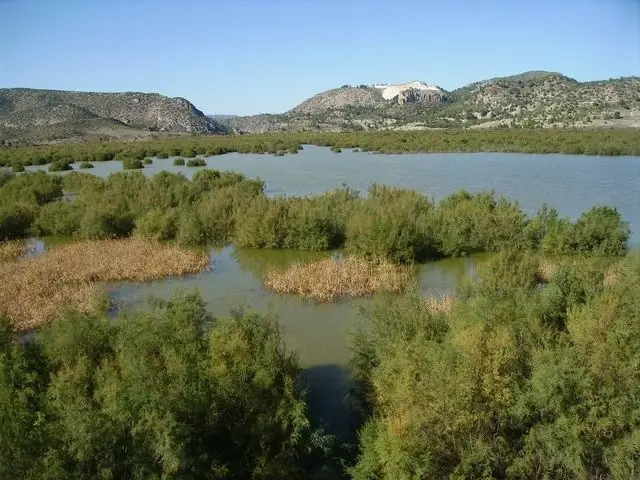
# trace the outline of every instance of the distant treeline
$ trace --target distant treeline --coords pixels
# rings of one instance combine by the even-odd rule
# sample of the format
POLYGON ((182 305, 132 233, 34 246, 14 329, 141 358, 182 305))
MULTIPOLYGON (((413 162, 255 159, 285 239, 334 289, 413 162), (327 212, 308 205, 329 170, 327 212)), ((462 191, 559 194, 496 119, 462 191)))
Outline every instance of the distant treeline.
POLYGON ((398 131, 387 131, 344 133, 315 133, 311 132, 250 135, 170 137, 137 142, 79 143, 23 147, 0 147, 0 165, 17 169, 21 166, 57 162, 91 162, 115 159, 121 160, 134 159, 142 160, 147 157, 165 158, 175 156, 190 158, 200 155, 217 155, 230 152, 283 154, 297 152, 303 144, 330 146, 337 148, 358 148, 364 151, 387 153, 431 152, 499 152, 554 153, 598 155, 640 155, 640 133, 639 129, 585 130, 491 130, 439 130, 402 132, 398 131))
POLYGON ((584 213, 574 222, 562 217, 553 209, 545 206, 536 215, 527 216, 517 204, 491 192, 473 194, 463 191, 452 194, 436 204, 431 198, 415 191, 373 184, 366 197, 346 187, 320 195, 305 197, 282 197, 270 198, 265 195, 263 182, 249 179, 237 173, 203 169, 189 180, 182 175, 162 172, 149 178, 138 172, 118 172, 105 179, 77 172, 62 177, 41 172, 15 175, 8 173, 0 178, 0 239, 17 238, 32 235, 65 235, 85 239, 113 238, 137 235, 162 240, 176 239, 182 245, 233 244, 239 247, 262 248, 284 248, 313 251, 345 248, 349 252, 369 258, 383 258, 400 264, 485 251, 498 251, 509 248, 539 250, 549 254, 570 254, 577 253, 616 256, 626 253, 629 228, 614 208, 599 205, 584 213), (73 193, 71 198, 62 192, 73 193))

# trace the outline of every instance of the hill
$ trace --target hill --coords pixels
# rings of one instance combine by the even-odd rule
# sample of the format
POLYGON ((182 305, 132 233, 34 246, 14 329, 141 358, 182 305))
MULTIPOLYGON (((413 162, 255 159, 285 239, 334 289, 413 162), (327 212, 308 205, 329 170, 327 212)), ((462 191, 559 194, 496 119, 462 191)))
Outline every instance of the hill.
POLYGON ((629 77, 592 82, 580 82, 556 72, 532 71, 506 77, 498 77, 480 81, 449 91, 419 81, 392 85, 351 86, 347 85, 314 95, 283 114, 232 118, 228 123, 238 132, 294 131, 321 130, 325 131, 395 129, 516 127, 539 128, 566 127, 602 127, 607 126, 640 127, 640 77, 629 77))
POLYGON ((153 93, 128 92, 124 93, 104 93, 13 88, 0 90, 0 137, 4 140, 26 139, 40 141, 71 137, 81 137, 102 136, 120 138, 147 136, 152 132, 193 133, 207 134, 214 133, 224 133, 228 130, 216 120, 208 118, 192 104, 183 98, 171 98, 153 93))

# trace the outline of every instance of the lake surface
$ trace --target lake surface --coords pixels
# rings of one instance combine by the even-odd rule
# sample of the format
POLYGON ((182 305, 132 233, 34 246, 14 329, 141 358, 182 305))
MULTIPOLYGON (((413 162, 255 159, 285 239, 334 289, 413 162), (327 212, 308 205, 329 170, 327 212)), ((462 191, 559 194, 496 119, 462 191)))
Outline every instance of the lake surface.
MULTIPOLYGON (((561 214, 573 218, 596 204, 615 206, 632 227, 631 246, 640 246, 640 157, 598 157, 590 156, 481 153, 475 154, 417 154, 385 155, 345 150, 338 155, 323 147, 306 146, 296 155, 229 154, 207 158, 207 167, 222 170, 233 170, 265 181, 268 195, 301 195, 321 193, 345 184, 364 193, 372 182, 377 182, 415 189, 439 199, 460 189, 472 191, 492 190, 518 202, 527 213, 533 214, 545 203, 558 209, 561 214)), ((329 431, 346 436, 350 430, 344 402, 350 383, 347 371, 350 335, 358 322, 364 320, 360 311, 371 303, 368 299, 320 305, 291 296, 276 295, 262 289, 262 279, 267 269, 328 255, 286 251, 242 250, 228 248, 210 250, 214 270, 185 278, 161 280, 149 283, 123 283, 110 286, 110 294, 123 307, 144 308, 150 297, 168 298, 178 289, 198 289, 214 314, 221 317, 229 314, 230 309, 239 308, 276 315, 284 331, 287 346, 296 350, 308 380, 310 407, 314 417, 326 421, 329 431)), ((472 258, 448 259, 421 266, 418 275, 419 288, 426 294, 436 295, 451 292, 486 256, 472 258)), ((175 167, 172 159, 154 159, 154 164, 144 167, 142 174, 152 175, 160 171, 181 172, 190 177, 201 168, 175 167)), ((123 169, 120 161, 95 162, 95 169, 83 171, 103 177, 123 169)), ((27 167, 33 171, 47 167, 27 167)))
MULTIPOLYGON (((475 153, 412 154, 390 155, 346 150, 338 154, 323 147, 305 146, 301 152, 280 157, 263 154, 243 154, 233 153, 206 158, 207 167, 222 170, 232 170, 265 180, 268 194, 304 195, 324 192, 345 184, 364 193, 372 182, 376 182, 411 188, 430 195, 437 200, 457 190, 464 189, 474 192, 492 189, 512 200, 517 200, 526 213, 533 214, 545 203, 556 208, 563 215, 575 218, 594 205, 603 204, 616 207, 632 227, 631 245, 640 246, 640 157, 609 157, 551 154, 475 153)), ((181 172, 190 177, 201 168, 177 167, 172 165, 173 159, 154 159, 154 164, 146 166, 142 171, 145 175, 152 175, 160 171, 181 172)), ((95 169, 83 171, 103 176, 122 170, 121 161, 94 162, 95 169)), ((27 167, 30 171, 47 167, 27 167)))

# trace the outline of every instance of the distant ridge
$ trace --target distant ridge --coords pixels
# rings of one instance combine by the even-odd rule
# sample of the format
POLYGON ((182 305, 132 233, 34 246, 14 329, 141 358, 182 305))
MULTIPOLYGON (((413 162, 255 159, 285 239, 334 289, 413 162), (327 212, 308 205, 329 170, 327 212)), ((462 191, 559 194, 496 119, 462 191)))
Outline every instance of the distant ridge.
POLYGON ((226 133, 227 129, 216 120, 208 118, 190 102, 183 98, 170 98, 159 94, 134 92, 112 93, 84 92, 19 88, 0 89, 0 137, 9 137, 39 132, 61 137, 79 135, 103 134, 109 136, 133 135, 145 132, 200 133, 202 134, 226 133))
POLYGON ((328 131, 350 131, 395 129, 416 130, 434 128, 487 128, 491 127, 516 128, 619 127, 640 128, 640 77, 632 77, 586 82, 581 82, 556 72, 540 71, 528 71, 519 74, 477 81, 452 91, 418 80, 400 84, 346 85, 316 94, 283 114, 234 117, 226 121, 236 132, 305 131, 313 130, 328 131))

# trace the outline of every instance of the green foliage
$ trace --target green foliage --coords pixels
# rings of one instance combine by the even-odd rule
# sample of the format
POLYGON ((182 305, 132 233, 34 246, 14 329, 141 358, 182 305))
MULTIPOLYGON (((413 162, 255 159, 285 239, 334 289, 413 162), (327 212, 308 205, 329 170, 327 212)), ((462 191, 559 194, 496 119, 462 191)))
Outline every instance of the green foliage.
POLYGON ((34 207, 23 204, 15 203, 9 204, 0 204, 0 240, 10 239, 24 237, 28 232, 35 216, 34 211, 34 207))
POLYGON ((15 173, 20 173, 25 171, 25 168, 23 164, 18 163, 14 163, 11 167, 12 172, 15 173))
POLYGON ((43 206, 34 221, 33 228, 36 234, 41 236, 50 235, 55 235, 70 236, 79 230, 82 214, 82 208, 78 203, 62 200, 49 203, 43 206))
POLYGON ((296 381, 300 372, 294 356, 284 350, 280 331, 273 320, 256 315, 235 314, 229 319, 212 319, 198 295, 184 295, 156 304, 150 312, 126 314, 112 325, 107 318, 93 318, 69 312, 37 335, 37 342, 4 345, 0 354, 0 472, 1 478, 294 478, 317 478, 327 436, 313 429, 307 416, 305 398, 296 381))
POLYGON ((498 255, 453 302, 451 311, 431 310, 420 297, 380 300, 367 311, 368 325, 354 336, 352 367, 358 387, 353 398, 366 420, 359 434, 360 453, 350 472, 354 479, 468 478, 635 478, 640 460, 637 399, 640 394, 640 321, 640 254, 623 258, 619 263, 591 258, 567 259, 542 289, 537 277, 538 261, 535 256, 511 251, 498 255))
POLYGON ((166 240, 174 238, 178 230, 177 226, 178 220, 178 212, 174 209, 167 210, 157 209, 152 209, 140 217, 135 222, 135 233, 141 236, 157 240, 166 240))
POLYGON ((123 167, 123 169, 127 170, 134 169, 140 169, 144 168, 143 161, 139 159, 135 158, 127 158, 122 161, 123 167))
POLYGON ((80 238, 89 239, 98 239, 115 238, 129 236, 132 232, 134 228, 134 216, 128 211, 123 209, 121 205, 113 204, 94 204, 87 206, 84 210, 80 219, 77 233, 80 238))
POLYGON ((174 159, 173 164, 175 166, 183 166, 185 165, 185 161, 184 158, 180 158, 180 157, 174 159))
POLYGON ((146 165, 148 165, 153 164, 153 160, 149 157, 145 157, 143 160, 143 164, 146 165))
POLYGON ((79 163, 79 168, 82 169, 90 169, 94 168, 94 164, 90 163, 92 162, 85 162, 87 161, 79 163))
POLYGON ((74 170, 71 166, 72 161, 66 160, 59 160, 54 162, 49 165, 48 170, 50 172, 56 172, 67 171, 74 170))
POLYGON ((189 167, 202 167, 206 166, 206 162, 204 159, 200 158, 191 158, 186 162, 186 166, 189 167))

